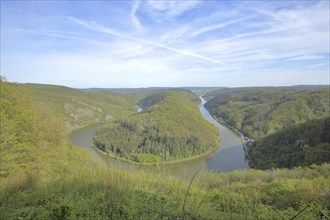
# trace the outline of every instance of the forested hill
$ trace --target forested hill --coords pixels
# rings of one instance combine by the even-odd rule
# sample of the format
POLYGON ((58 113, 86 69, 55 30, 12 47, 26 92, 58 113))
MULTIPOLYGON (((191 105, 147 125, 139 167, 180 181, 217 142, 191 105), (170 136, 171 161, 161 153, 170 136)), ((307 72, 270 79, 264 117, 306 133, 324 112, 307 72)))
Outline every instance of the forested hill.
POLYGON ((304 91, 314 89, 320 89, 329 88, 329 85, 296 85, 294 86, 282 86, 274 87, 276 86, 260 87, 244 87, 230 88, 222 87, 224 88, 214 89, 212 90, 207 92, 204 96, 205 100, 209 100, 218 96, 228 94, 226 95, 233 94, 243 93, 250 92, 257 92, 265 90, 280 91, 304 91))
POLYGON ((250 147, 248 149, 249 154, 253 162, 253 165, 260 169, 267 169, 275 167, 286 167, 305 166, 315 164, 330 163, 330 117, 321 119, 317 119, 290 127, 265 137, 257 141, 250 147))
POLYGON ((249 136, 257 139, 298 123, 304 122, 310 120, 329 116, 330 107, 329 106, 329 88, 317 89, 311 89, 305 90, 297 89, 249 88, 242 88, 242 90, 233 89, 233 90, 224 89, 209 93, 204 96, 211 99, 205 104, 210 113, 219 119, 224 120, 227 125, 237 128, 249 136))
POLYGON ((140 108, 145 109, 149 108, 151 106, 156 104, 161 101, 165 98, 167 93, 165 92, 157 92, 159 93, 155 93, 139 101, 137 104, 140 108))
POLYGON ((110 92, 123 93, 127 93, 125 94, 132 93, 151 93, 149 94, 159 91, 166 90, 181 89, 188 90, 200 93, 204 93, 219 89, 226 88, 224 87, 146 87, 142 88, 93 88, 83 89, 81 90, 91 91, 95 91, 99 92, 101 91, 105 92, 106 91, 110 92))
POLYGON ((95 145, 102 150, 121 157, 138 162, 155 162, 179 159, 196 155, 206 152, 217 147, 217 141, 219 137, 218 130, 204 119, 198 110, 199 98, 191 92, 182 90, 170 90, 166 91, 160 91, 153 94, 140 101, 139 104, 144 110, 140 113, 132 115, 124 120, 118 120, 113 123, 109 123, 108 126, 100 130, 94 140, 95 145))
POLYGON ((86 125, 103 121, 107 121, 123 117, 136 112, 136 105, 137 101, 146 96, 142 93, 130 94, 125 94, 103 91, 86 91, 55 85, 33 84, 12 84, 12 86, 23 91, 32 98, 47 105, 49 107, 54 111, 56 115, 63 119, 69 129, 75 129, 86 125))

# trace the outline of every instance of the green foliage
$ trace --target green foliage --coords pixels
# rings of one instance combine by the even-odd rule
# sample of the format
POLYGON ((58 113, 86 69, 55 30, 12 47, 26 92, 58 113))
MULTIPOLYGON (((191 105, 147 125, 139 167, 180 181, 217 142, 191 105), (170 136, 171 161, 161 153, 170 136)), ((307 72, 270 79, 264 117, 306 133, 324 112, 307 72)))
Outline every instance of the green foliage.
POLYGON ((317 119, 290 127, 287 128, 256 141, 248 150, 250 156, 256 167, 256 168, 267 169, 274 167, 284 167, 305 166, 313 164, 321 164, 326 162, 330 162, 330 117, 322 119, 317 119))
POLYGON ((37 162, 40 153, 36 154, 37 149, 46 151, 47 149, 55 147, 62 144, 64 139, 66 130, 63 123, 55 117, 48 107, 31 99, 30 97, 22 95, 23 93, 19 87, 3 82, 1 82, 1 107, 0 111, 1 129, 0 139, 1 147, 1 166, 0 175, 1 177, 9 175, 10 172, 15 172, 21 169, 36 169, 40 166, 37 162))
POLYGON ((18 219, 22 218, 51 219, 197 219, 288 219, 300 212, 299 219, 318 219, 329 216, 330 206, 329 202, 330 167, 328 163, 320 166, 315 165, 309 168, 281 169, 269 171, 252 170, 248 171, 237 171, 227 174, 220 174, 204 172, 199 173, 191 186, 188 194, 186 193, 190 184, 190 180, 182 180, 161 174, 150 174, 140 171, 135 172, 113 169, 100 169, 93 172, 81 171, 72 176, 67 176, 63 179, 54 180, 38 186, 31 187, 31 179, 28 175, 24 177, 20 188, 13 188, 13 180, 9 178, 2 182, 4 186, 0 192, 0 211, 2 219, 18 219))
POLYGON ((69 171, 67 165, 68 161, 76 160, 78 167, 89 160, 84 152, 79 151, 66 143, 67 131, 63 120, 56 115, 47 105, 33 98, 27 89, 19 85, 1 82, 1 98, 0 119, 1 123, 0 142, 1 161, 0 166, 0 178, 6 177, 24 172, 32 171, 39 175, 48 176, 57 175, 55 171, 60 171, 58 174, 65 172, 73 172, 74 168, 69 171))
POLYGON ((222 119, 225 123, 231 127, 237 128, 247 135, 257 140, 255 144, 248 150, 252 160, 251 165, 257 168, 268 169, 274 167, 291 167, 303 165, 321 164, 330 160, 329 149, 329 120, 315 120, 324 117, 328 117, 330 109, 329 96, 330 88, 314 89, 305 90, 291 87, 285 88, 254 88, 226 89, 210 92, 205 96, 212 99, 206 103, 206 108, 215 116, 222 119), (292 126, 312 120, 316 121, 294 127, 292 126))
POLYGON ((62 86, 35 84, 18 84, 17 86, 24 88, 27 94, 40 102, 44 103, 52 109, 57 116, 63 119, 70 130, 88 125, 94 123, 113 120, 115 118, 123 117, 136 112, 136 105, 137 101, 145 96, 145 94, 125 94, 101 91, 89 91, 74 89, 62 86))
POLYGON ((102 150, 121 157, 138 162, 153 162, 164 161, 183 158, 200 154, 205 152, 217 146, 218 132, 216 128, 203 119, 203 118, 198 110, 199 98, 192 93, 182 90, 177 90, 173 91, 161 91, 147 97, 139 102, 139 106, 145 109, 141 113, 132 115, 125 119, 117 120, 98 131, 94 141, 95 146, 102 150))
POLYGON ((133 158, 135 155, 136 159, 135 157, 136 162, 149 163, 156 163, 161 161, 161 157, 157 155, 143 153, 139 153, 134 155, 133 154, 133 158))
POLYGON ((249 136, 257 139, 298 123, 304 122, 310 120, 329 116, 330 107, 329 100, 329 88, 301 90, 288 87, 280 89, 270 88, 252 88, 230 89, 223 89, 208 93, 205 97, 210 100, 206 103, 206 107, 212 115, 225 121, 229 126, 237 128, 249 136))
POLYGON ((144 109, 145 109, 151 106, 156 104, 164 99, 166 95, 166 93, 162 92, 159 92, 155 93, 151 95, 150 95, 143 99, 138 102, 138 106, 139 106, 144 109))

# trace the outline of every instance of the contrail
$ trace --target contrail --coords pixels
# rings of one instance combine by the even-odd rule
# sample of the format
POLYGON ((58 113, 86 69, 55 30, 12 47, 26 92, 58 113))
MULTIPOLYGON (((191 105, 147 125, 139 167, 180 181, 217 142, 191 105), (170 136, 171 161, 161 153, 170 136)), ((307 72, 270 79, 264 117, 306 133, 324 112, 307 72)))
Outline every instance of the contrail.
POLYGON ((166 46, 166 45, 142 39, 135 38, 119 32, 110 28, 97 24, 93 22, 92 23, 83 21, 83 20, 70 17, 69 19, 72 21, 85 27, 92 30, 101 32, 109 34, 126 39, 137 41, 146 44, 161 48, 181 54, 188 56, 199 58, 209 62, 225 65, 227 63, 207 57, 206 57, 202 55, 187 51, 178 49, 172 47, 166 46))

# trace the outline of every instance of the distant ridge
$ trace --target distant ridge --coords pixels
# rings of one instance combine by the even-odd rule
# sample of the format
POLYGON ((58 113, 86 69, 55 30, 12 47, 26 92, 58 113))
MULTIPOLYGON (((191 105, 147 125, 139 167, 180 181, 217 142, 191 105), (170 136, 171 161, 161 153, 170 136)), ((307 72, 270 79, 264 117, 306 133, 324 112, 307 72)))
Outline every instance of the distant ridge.
POLYGON ((111 92, 128 93, 150 92, 153 92, 161 90, 171 90, 182 89, 194 91, 195 90, 204 90, 211 91, 219 89, 228 88, 226 87, 142 87, 140 88, 94 88, 80 89, 80 90, 99 91, 111 92))
POLYGON ((98 87, 86 88, 81 89, 79 90, 97 91, 125 93, 131 93, 148 92, 152 92, 161 90, 182 89, 194 91, 205 91, 209 92, 214 91, 226 89, 227 90, 237 90, 237 92, 244 92, 248 90, 255 89, 292 89, 305 90, 309 89, 328 88, 330 87, 330 85, 294 85, 292 86, 263 86, 241 87, 205 87, 201 86, 183 87, 151 87, 129 88, 96 88, 98 87))

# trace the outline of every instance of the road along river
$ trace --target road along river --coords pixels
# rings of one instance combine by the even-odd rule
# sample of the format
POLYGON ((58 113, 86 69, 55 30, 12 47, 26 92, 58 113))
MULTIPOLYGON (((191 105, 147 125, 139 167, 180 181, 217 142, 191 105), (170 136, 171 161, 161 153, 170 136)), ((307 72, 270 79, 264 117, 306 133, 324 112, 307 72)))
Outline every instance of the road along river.
POLYGON ((171 164, 164 164, 156 166, 138 165, 109 157, 98 152, 92 146, 92 138, 98 129, 102 127, 104 123, 93 124, 76 130, 71 133, 69 138, 72 143, 79 147, 84 148, 89 151, 92 155, 101 159, 110 166, 133 170, 145 169, 145 170, 158 172, 159 169, 167 171, 177 176, 186 177, 190 177, 197 171, 201 169, 210 170, 217 172, 229 172, 235 170, 244 170, 249 169, 248 161, 246 160, 243 146, 240 137, 226 127, 217 122, 204 107, 205 101, 201 96, 201 103, 199 106, 199 110, 205 119, 216 126, 219 130, 221 134, 221 139, 219 143, 219 148, 214 153, 189 160, 171 164))

